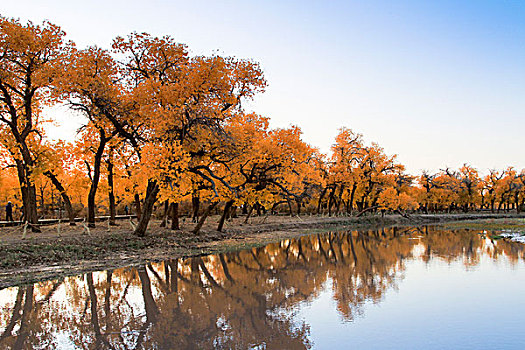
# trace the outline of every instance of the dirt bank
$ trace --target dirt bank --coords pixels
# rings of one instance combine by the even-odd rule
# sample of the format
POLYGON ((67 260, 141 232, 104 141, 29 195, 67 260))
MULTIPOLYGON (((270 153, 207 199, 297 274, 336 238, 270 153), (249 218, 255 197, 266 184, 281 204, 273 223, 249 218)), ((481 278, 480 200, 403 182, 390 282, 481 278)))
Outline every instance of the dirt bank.
POLYGON ((311 233, 333 230, 372 229, 388 226, 405 226, 446 223, 469 220, 515 218, 525 217, 511 214, 502 215, 486 214, 451 214, 447 215, 416 215, 406 218, 397 215, 354 217, 328 217, 308 216, 298 217, 276 216, 252 218, 246 225, 243 217, 231 220, 224 232, 215 231, 218 217, 211 217, 200 235, 190 233, 193 223, 182 222, 182 231, 173 231, 159 227, 160 222, 154 220, 150 226, 149 235, 143 238, 132 236, 131 223, 125 222, 116 227, 109 228, 103 223, 88 233, 84 231, 82 226, 48 226, 43 228, 43 232, 36 234, 28 232, 24 239, 20 227, 0 229, 0 288, 66 275, 143 263, 147 261, 151 261, 229 251, 258 246, 283 239, 295 237, 311 233))

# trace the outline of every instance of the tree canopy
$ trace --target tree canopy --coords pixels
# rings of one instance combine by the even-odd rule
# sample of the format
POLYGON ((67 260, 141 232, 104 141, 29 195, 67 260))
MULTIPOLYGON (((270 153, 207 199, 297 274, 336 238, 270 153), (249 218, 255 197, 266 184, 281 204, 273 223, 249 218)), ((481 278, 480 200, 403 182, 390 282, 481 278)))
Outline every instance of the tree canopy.
POLYGON ((0 16, 0 199, 23 209, 24 219, 36 231, 39 217, 60 215, 61 210, 67 213, 73 225, 75 216, 85 216, 88 224, 94 226, 96 214, 110 214, 112 224, 117 213, 133 211, 139 218, 136 233, 144 236, 152 214, 173 220, 172 228, 178 228, 179 206, 196 221, 196 234, 212 210, 222 208, 221 231, 225 220, 239 208, 249 217, 255 211, 260 214, 282 212, 290 214, 360 215, 367 212, 429 212, 485 210, 522 210, 525 200, 525 172, 514 169, 492 170, 484 177, 468 163, 457 170, 446 168, 435 173, 424 172, 416 176, 407 173, 394 154, 389 156, 379 144, 366 142, 364 136, 346 127, 340 129, 328 155, 303 141, 300 126, 270 129, 269 118, 244 109, 246 102, 265 90, 267 83, 260 65, 252 60, 216 55, 192 55, 188 47, 169 36, 157 37, 142 32, 115 38, 111 48, 90 47, 81 49, 66 39, 60 26, 47 22, 38 25, 0 16), (43 108, 61 103, 83 115, 85 121, 76 139, 69 142, 53 142, 47 139, 43 108))

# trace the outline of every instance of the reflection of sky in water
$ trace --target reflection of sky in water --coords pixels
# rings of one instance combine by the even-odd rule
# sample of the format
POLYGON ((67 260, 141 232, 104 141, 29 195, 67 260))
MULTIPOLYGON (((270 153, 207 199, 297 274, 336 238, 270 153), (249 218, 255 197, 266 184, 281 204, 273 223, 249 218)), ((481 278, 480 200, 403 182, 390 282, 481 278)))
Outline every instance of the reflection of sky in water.
MULTIPOLYGON (((331 288, 332 280, 327 280, 318 298, 302 307, 297 317, 310 325, 310 337, 316 349, 336 349, 342 346, 353 349, 525 349, 525 341, 523 330, 525 319, 525 264, 523 260, 512 264, 504 255, 495 260, 483 254, 478 265, 466 267, 462 259, 449 263, 438 258, 426 263, 419 259, 407 261, 403 277, 396 280, 398 288, 387 290, 381 302, 375 303, 368 301, 365 306, 363 315, 347 323, 338 312, 331 288)), ((417 256, 421 247, 416 246, 415 251, 417 256)))
POLYGON ((310 342, 317 349, 351 348, 356 349, 520 349, 525 347, 520 332, 525 321, 525 278, 524 246, 503 241, 492 241, 483 235, 434 229, 400 229, 307 236, 258 248, 219 255, 175 260, 138 267, 96 272, 91 274, 0 290, 0 348, 13 348, 17 339, 24 339, 24 348, 79 348, 98 349, 111 342, 111 348, 151 348, 304 348, 310 342), (6 332, 18 296, 20 315, 10 332, 6 332), (96 311, 93 318, 91 301, 95 295, 96 311), (20 325, 26 314, 25 337, 20 325), (34 296, 28 305, 27 294, 34 296))

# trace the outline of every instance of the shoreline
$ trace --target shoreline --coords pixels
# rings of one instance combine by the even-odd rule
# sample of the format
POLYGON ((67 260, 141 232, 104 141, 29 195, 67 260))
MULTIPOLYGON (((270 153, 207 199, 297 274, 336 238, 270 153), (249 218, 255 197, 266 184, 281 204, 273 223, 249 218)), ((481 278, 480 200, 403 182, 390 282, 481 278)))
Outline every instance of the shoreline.
POLYGON ((525 214, 417 214, 406 218, 398 215, 351 217, 329 217, 313 216, 291 217, 278 216, 252 219, 251 223, 243 225, 244 217, 240 217, 228 225, 224 232, 214 230, 215 221, 219 218, 211 218, 201 234, 194 236, 183 223, 183 230, 175 231, 159 227, 160 221, 152 221, 148 235, 142 238, 133 235, 128 225, 113 227, 109 233, 108 228, 100 225, 89 234, 81 232, 83 227, 75 226, 66 226, 60 231, 51 226, 41 234, 29 234, 24 240, 15 228, 8 232, 0 232, 0 289, 65 276, 75 275, 88 272, 143 264, 148 262, 227 252, 261 246, 281 240, 311 234, 327 232, 335 230, 369 230, 380 229, 384 227, 434 225, 492 219, 516 219, 525 218, 525 214))

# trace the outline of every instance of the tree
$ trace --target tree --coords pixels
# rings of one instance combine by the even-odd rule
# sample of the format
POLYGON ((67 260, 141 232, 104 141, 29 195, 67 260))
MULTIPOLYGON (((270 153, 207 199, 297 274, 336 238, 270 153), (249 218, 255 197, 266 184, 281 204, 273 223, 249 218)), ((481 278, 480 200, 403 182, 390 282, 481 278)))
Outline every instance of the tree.
POLYGON ((64 41, 64 32, 57 26, 48 22, 36 25, 31 22, 24 25, 17 20, 0 17, 0 133, 1 137, 0 142, 8 149, 16 166, 20 187, 26 220, 30 223, 33 231, 40 231, 36 225, 38 222, 36 192, 33 176, 34 167, 38 157, 37 151, 41 137, 39 129, 42 120, 40 115, 41 109, 48 99, 48 92, 49 88, 63 66, 64 59, 71 48, 71 44, 64 41))
POLYGON ((328 183, 327 187, 328 195, 328 207, 329 215, 332 215, 332 205, 336 204, 338 209, 341 203, 346 199, 347 212, 350 212, 353 208, 356 192, 362 180, 364 160, 367 154, 362 135, 354 132, 350 129, 346 128, 341 128, 331 149, 332 153, 329 166, 328 183), (340 190, 337 192, 338 186, 340 190))
MULTIPOLYGON (((146 195, 145 203, 155 203, 157 194, 162 186, 175 187, 176 179, 183 176, 197 176, 213 190, 215 197, 219 197, 217 183, 226 184, 214 172, 214 155, 220 151, 220 145, 224 137, 224 124, 240 106, 242 99, 250 98, 265 87, 265 81, 258 65, 250 61, 218 56, 206 57, 189 57, 185 46, 174 42, 170 37, 157 38, 144 34, 133 33, 126 38, 116 38, 113 47, 119 53, 125 56, 122 74, 126 79, 132 100, 138 108, 133 120, 142 122, 148 136, 144 143, 144 147, 178 147, 177 159, 189 158, 186 169, 178 166, 178 161, 171 167, 170 156, 162 161, 165 172, 172 175, 161 179, 154 177, 148 179, 149 194, 152 198, 146 195), (177 172, 177 176, 173 176, 173 171, 177 172)), ((145 223, 138 225, 142 228, 147 227, 151 212, 144 210, 140 220, 145 223)), ((148 159, 142 157, 141 162, 145 165, 151 164, 148 159)), ((137 234, 142 235, 146 232, 136 230, 137 234)))
POLYGON ((51 144, 44 144, 45 148, 43 152, 43 155, 40 160, 39 170, 48 178, 59 193, 63 201, 69 220, 71 226, 75 226, 75 211, 72 204, 71 199, 65 186, 64 185, 64 177, 66 177, 67 161, 69 157, 68 150, 72 146, 61 142, 51 144))
POLYGON ((76 51, 72 54, 67 68, 55 85, 55 94, 66 100, 73 109, 82 113, 87 117, 88 122, 85 128, 85 142, 90 140, 87 150, 93 152, 93 161, 86 163, 91 184, 88 196, 88 211, 87 222, 90 227, 95 227, 95 199, 100 179, 102 163, 107 144, 121 131, 111 121, 114 115, 123 104, 122 90, 118 83, 118 72, 116 64, 107 51, 94 47, 84 50, 76 51))

